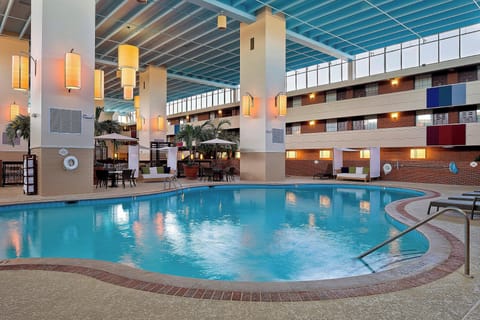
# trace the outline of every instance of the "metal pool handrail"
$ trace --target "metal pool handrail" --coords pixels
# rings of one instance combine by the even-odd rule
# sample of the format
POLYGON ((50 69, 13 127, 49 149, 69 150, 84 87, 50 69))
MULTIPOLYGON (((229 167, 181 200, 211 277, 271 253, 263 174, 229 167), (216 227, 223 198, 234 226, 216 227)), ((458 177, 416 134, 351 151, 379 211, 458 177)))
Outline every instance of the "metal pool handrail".
POLYGON ((455 211, 462 214, 465 218, 465 253, 464 274, 469 277, 470 273, 470 221, 467 214, 459 208, 455 207, 446 207, 423 220, 412 226, 395 236, 381 243, 367 251, 356 257, 361 260, 364 257, 395 240, 409 232, 416 229, 426 223, 442 214, 447 211, 455 211))

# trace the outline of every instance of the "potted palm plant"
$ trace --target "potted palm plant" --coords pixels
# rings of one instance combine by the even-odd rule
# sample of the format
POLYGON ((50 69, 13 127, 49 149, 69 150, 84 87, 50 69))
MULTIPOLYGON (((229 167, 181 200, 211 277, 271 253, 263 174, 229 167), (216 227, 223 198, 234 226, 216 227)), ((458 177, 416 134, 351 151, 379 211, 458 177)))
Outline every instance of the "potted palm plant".
POLYGON ((183 166, 185 177, 189 179, 196 179, 198 174, 199 167, 194 162, 194 144, 197 145, 202 141, 204 128, 205 124, 200 126, 194 126, 190 124, 184 124, 176 135, 175 138, 177 142, 184 142, 187 149, 188 149, 189 153, 187 161, 183 166))
POLYGON ((16 118, 9 123, 6 128, 6 134, 9 141, 13 146, 16 146, 14 142, 15 138, 21 138, 27 140, 28 146, 28 155, 32 154, 31 153, 30 142, 30 115, 24 115, 18 114, 16 118))

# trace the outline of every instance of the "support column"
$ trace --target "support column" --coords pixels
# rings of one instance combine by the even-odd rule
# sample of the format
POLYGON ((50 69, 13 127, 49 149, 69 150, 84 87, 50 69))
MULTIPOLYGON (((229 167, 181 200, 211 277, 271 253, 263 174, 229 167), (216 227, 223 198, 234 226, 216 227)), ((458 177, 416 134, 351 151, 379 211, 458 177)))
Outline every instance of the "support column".
POLYGON ((275 104, 275 97, 281 92, 285 92, 286 27, 283 15, 272 15, 270 8, 264 8, 257 16, 257 21, 249 25, 242 23, 240 27, 240 97, 251 95, 254 101, 250 116, 243 116, 243 105, 240 120, 240 141, 241 161, 240 176, 242 180, 271 181, 285 180, 285 118, 278 115, 278 109, 275 104))
MULTIPOLYGON (((166 137, 166 118, 167 84, 167 71, 165 67, 160 67, 148 66, 144 72, 140 73, 139 78, 140 112, 143 121, 142 128, 137 134, 140 145, 149 147, 151 141, 165 141, 166 137)), ((148 149, 140 152, 140 160, 150 160, 148 149)))
POLYGON ((93 187, 94 121, 93 81, 95 61, 95 0, 36 0, 31 2, 31 56, 37 60, 36 74, 31 69, 31 141, 32 153, 37 155, 38 163, 38 191, 40 195, 51 195, 74 194, 91 192, 93 187), (65 53, 72 51, 81 55, 81 89, 69 91, 64 87, 64 67, 65 53), (66 155, 78 158, 78 168, 71 170, 65 170, 64 159, 66 155), (68 153, 62 152, 64 148, 68 153))

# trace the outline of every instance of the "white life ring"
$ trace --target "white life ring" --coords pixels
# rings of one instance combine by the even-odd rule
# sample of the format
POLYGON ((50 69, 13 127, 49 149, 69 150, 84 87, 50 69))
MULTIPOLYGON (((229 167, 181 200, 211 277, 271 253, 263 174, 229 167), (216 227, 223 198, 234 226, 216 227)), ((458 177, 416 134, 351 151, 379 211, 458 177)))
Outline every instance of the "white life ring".
POLYGON ((472 161, 470 164, 471 167, 473 168, 477 167, 478 163, 476 161, 472 161))
POLYGON ((386 176, 387 175, 392 171, 392 165, 389 163, 385 163, 383 166, 383 170, 386 176))
POLYGON ((65 157, 63 162, 65 169, 70 171, 73 170, 77 169, 79 162, 77 158, 75 156, 71 155, 66 157, 65 157))

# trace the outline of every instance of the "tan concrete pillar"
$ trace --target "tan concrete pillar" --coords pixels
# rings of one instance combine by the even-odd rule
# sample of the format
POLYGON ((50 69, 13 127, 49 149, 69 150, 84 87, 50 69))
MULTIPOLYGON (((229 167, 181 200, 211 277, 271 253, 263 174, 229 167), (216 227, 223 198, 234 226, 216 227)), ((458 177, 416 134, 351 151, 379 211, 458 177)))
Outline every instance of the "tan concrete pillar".
POLYGON ((285 20, 282 15, 272 15, 270 8, 265 8, 257 16, 257 21, 248 25, 242 23, 240 27, 240 88, 241 101, 243 96, 250 94, 254 99, 254 104, 249 117, 240 115, 240 149, 241 153, 240 176, 242 180, 274 181, 283 180, 285 176, 285 122, 284 117, 278 115, 278 109, 275 104, 275 97, 281 92, 285 92, 285 77, 286 31, 285 20))
MULTIPOLYGON (((140 73, 139 77, 140 113, 143 119, 142 131, 137 132, 140 145, 149 147, 151 141, 165 141, 166 137, 166 111, 167 89, 167 70, 163 67, 148 66, 144 72, 140 73)), ((150 155, 148 150, 141 150, 140 155, 140 160, 150 160, 150 155)))
POLYGON ((38 156, 38 191, 40 195, 55 195, 91 192, 93 187, 94 119, 93 80, 95 61, 95 0, 36 0, 31 2, 31 56, 37 60, 36 75, 31 67, 31 139, 32 153, 38 156), (72 51, 81 55, 81 89, 68 91, 64 83, 64 67, 65 53, 72 51), (65 149, 69 156, 75 156, 78 160, 78 167, 73 170, 66 170, 64 163, 65 153, 60 149, 65 149))

